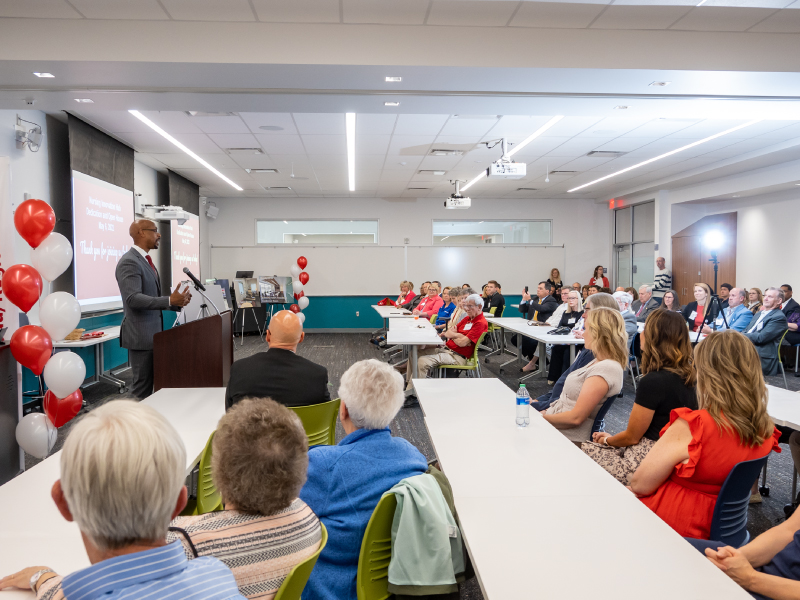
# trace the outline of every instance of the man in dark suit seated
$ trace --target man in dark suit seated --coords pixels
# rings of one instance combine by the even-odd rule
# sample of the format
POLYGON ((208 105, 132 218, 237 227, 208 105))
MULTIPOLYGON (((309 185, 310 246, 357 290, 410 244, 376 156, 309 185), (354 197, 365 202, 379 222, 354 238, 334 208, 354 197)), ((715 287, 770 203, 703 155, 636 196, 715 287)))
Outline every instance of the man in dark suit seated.
POLYGON ((492 308, 495 308, 494 315, 499 318, 502 314, 504 309, 505 301, 504 297, 500 291, 500 286, 498 282, 494 280, 490 280, 486 285, 485 289, 486 295, 486 300, 483 308, 483 312, 490 313, 492 308))
MULTIPOLYGON (((522 294, 522 301, 519 305, 518 310, 525 315, 528 321, 535 325, 548 326, 547 320, 555 311, 559 305, 558 301, 551 295, 552 286, 549 282, 543 281, 538 284, 535 296, 531 296, 525 289, 522 294)), ((536 367, 539 358, 535 354, 538 348, 538 343, 530 338, 524 336, 518 336, 514 334, 510 340, 513 345, 521 344, 522 356, 531 357, 530 362, 522 368, 523 373, 533 371, 536 367)))
POLYGON ((792 286, 788 284, 783 284, 780 288, 784 294, 784 299, 781 305, 781 310, 787 318, 794 312, 800 311, 800 305, 792 297, 793 293, 792 286))
POLYGON ((779 309, 783 299, 783 291, 777 288, 771 287, 765 291, 763 298, 763 309, 755 313, 743 334, 753 342, 761 360, 762 371, 765 376, 777 374, 779 361, 778 348, 782 336, 788 328, 786 315, 779 309))
POLYGON ((329 401, 328 376, 326 368, 296 354, 297 345, 305 339, 302 324, 296 314, 284 309, 275 314, 270 321, 266 339, 270 350, 233 362, 225 397, 226 410, 241 399, 248 397, 267 397, 286 406, 304 406, 317 404, 329 401))

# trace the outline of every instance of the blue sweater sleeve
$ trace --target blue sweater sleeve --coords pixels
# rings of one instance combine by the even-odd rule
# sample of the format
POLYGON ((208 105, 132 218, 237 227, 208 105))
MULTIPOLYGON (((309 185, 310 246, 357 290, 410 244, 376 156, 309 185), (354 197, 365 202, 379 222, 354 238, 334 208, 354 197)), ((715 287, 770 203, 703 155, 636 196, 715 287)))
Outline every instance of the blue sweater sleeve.
POLYGON ((330 461, 325 452, 326 448, 311 448, 308 453, 309 457, 309 461, 307 475, 307 480, 300 492, 300 497, 312 510, 319 518, 325 517, 328 503, 329 487, 332 479, 330 471, 330 461))

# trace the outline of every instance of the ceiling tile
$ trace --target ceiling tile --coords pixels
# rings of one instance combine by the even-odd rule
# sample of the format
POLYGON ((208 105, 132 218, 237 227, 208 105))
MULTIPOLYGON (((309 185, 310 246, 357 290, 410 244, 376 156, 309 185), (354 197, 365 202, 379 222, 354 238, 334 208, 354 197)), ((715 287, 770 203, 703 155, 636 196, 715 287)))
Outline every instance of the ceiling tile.
POLYGON ((558 147, 569 141, 572 138, 561 136, 559 137, 540 137, 535 139, 524 147, 514 155, 514 160, 522 160, 541 157, 556 151, 558 147))
POLYGON ((70 5, 62 0, 0 0, 0 17, 19 18, 43 18, 66 19, 76 19, 82 17, 70 5))
POLYGON ((573 136, 594 127, 602 119, 598 117, 568 116, 559 121, 545 132, 542 137, 573 136))
POLYGON ((298 134, 291 113, 239 113, 240 117, 250 129, 254 133, 273 135, 291 135, 298 134), (280 127, 280 130, 267 130, 261 129, 262 126, 267 127, 280 127))
POLYGON ((511 26, 543 28, 584 28, 589 26, 592 22, 603 10, 608 2, 580 4, 553 2, 522 2, 521 6, 511 22, 511 26))
POLYGON ((771 33, 800 33, 800 10, 794 9, 781 10, 749 29, 750 32, 771 33))
POLYGON ((367 168, 383 168, 386 158, 384 154, 357 154, 357 165, 367 168))
MULTIPOLYGON (((255 16, 247 0, 226 0, 222 3, 218 0, 160 0, 173 19, 178 20, 201 21, 256 21, 255 16)), ((92 0, 95 1, 108 2, 108 0, 92 0)), ((125 0, 125 3, 132 3, 131 0, 125 0)))
POLYGON ((434 136, 412 135, 393 135, 390 143, 388 152, 390 155, 405 156, 422 156, 427 155, 431 145, 435 138, 434 136))
POLYGON ((251 155, 237 155, 232 157, 236 164, 243 168, 248 168, 252 169, 259 168, 276 168, 277 166, 274 161, 270 156, 262 155, 251 155))
POLYGON ((467 26, 505 26, 508 22, 515 10, 519 5, 519 1, 497 0, 489 2, 479 2, 471 0, 434 0, 427 22, 428 25, 467 26))
POLYGON ((115 1, 105 0, 71 0, 71 4, 88 19, 127 19, 150 20, 166 20, 170 17, 163 10, 156 0, 119 0, 115 1))
POLYGON ((428 8, 429 0, 404 0, 400 2, 393 0, 343 0, 343 23, 372 23, 406 25, 423 25, 428 8))
POLYGON ((605 29, 666 29, 690 11, 692 7, 682 6, 658 6, 650 5, 646 6, 616 5, 610 5, 591 26, 592 28, 605 29))
POLYGON ((243 134, 250 133, 250 130, 240 117, 236 116, 204 116, 202 117, 190 117, 200 130, 206 133, 223 134, 227 133, 230 134, 238 133, 243 134))
POLYGON ((461 136, 477 136, 476 142, 498 123, 497 117, 487 118, 473 118, 451 117, 444 125, 439 133, 440 136, 444 135, 461 136))
MULTIPOLYGON (((197 118, 189 117, 184 111, 142 111, 142 114, 155 123, 170 134, 185 133, 204 133, 197 125, 197 118)), ((126 111, 118 111, 117 114, 121 116, 129 114, 126 111)), ((146 127, 148 127, 130 115, 128 115, 146 127)))
POLYGON ((387 153, 391 137, 390 135, 356 135, 356 154, 370 154, 383 156, 387 153))
POLYGON ((258 141, 263 149, 269 154, 304 154, 306 150, 299 135, 279 135, 255 134, 255 137, 258 141))
POLYGON ((624 137, 641 137, 655 139, 678 132, 698 123, 701 119, 657 119, 648 122, 643 125, 628 132, 624 137))
POLYGON ((152 153, 151 156, 171 169, 182 169, 184 168, 195 169, 205 168, 193 158, 185 153, 152 153))
MULTIPOLYGON (((192 151, 199 154, 220 154, 224 151, 205 134, 191 134, 177 133, 172 136, 192 151)), ((171 146, 173 152, 178 150, 175 146, 171 146)))
POLYGON ((302 139, 306 150, 309 155, 318 154, 336 154, 345 157, 347 144, 345 135, 303 135, 302 139))
POLYGON ((399 114, 394 132, 395 135, 429 135, 438 133, 450 116, 451 115, 431 114, 399 114))
MULTIPOLYGON (((296 169, 301 166, 306 166, 310 167, 311 163, 308 156, 306 154, 286 155, 277 154, 275 155, 270 155, 270 163, 267 167, 272 167, 291 168, 293 164, 296 169)), ((236 157, 237 163, 241 164, 241 160, 240 157, 236 157)))
POLYGON ((339 0, 251 0, 260 21, 269 22, 300 22, 323 23, 340 23, 339 0))
POLYGON ((123 142, 134 148, 137 152, 148 153, 174 153, 177 149, 173 144, 154 131, 148 131, 146 132, 128 132, 121 134, 116 134, 123 142))
POLYGON ((773 14, 775 10, 770 8, 714 7, 701 6, 693 9, 669 29, 676 30, 709 31, 744 31, 773 14))
POLYGON ((221 148, 225 149, 232 148, 243 148, 260 147, 260 146, 254 135, 249 133, 211 133, 207 136, 221 148))
POLYGON ((309 155, 309 160, 316 173, 318 169, 336 170, 342 173, 346 176, 347 163, 347 159, 344 153, 339 154, 321 154, 309 155))
POLYGON ((154 158, 152 154, 140 153, 136 152, 134 156, 135 160, 147 166, 157 170, 163 170, 167 167, 163 163, 154 158))
POLYGON ((357 135, 368 134, 374 135, 385 134, 393 134, 398 115, 392 114, 358 114, 356 120, 356 131, 357 135))
POLYGON ((299 134, 325 135, 345 135, 345 115, 342 113, 294 113, 294 118, 299 134))

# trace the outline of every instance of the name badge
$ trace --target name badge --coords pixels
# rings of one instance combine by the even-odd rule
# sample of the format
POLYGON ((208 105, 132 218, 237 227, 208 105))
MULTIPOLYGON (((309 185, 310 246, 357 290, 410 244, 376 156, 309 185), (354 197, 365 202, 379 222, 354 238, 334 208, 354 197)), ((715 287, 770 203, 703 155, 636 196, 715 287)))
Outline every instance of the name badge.
POLYGON ((570 324, 574 324, 575 322, 575 318, 570 318, 567 323, 570 324))
POLYGON ((721 326, 723 323, 723 319, 724 318, 720 317, 716 319, 716 322, 717 326, 721 326))
POLYGON ((763 321, 756 326, 756 330, 759 331, 761 331, 763 329, 764 325, 763 321))
POLYGON ((697 314, 697 312, 696 311, 692 311, 689 316, 689 319, 692 320, 696 318, 697 314))
POLYGON ((465 331, 467 331, 471 329, 473 324, 472 323, 468 323, 470 324, 465 325, 463 329, 465 331))

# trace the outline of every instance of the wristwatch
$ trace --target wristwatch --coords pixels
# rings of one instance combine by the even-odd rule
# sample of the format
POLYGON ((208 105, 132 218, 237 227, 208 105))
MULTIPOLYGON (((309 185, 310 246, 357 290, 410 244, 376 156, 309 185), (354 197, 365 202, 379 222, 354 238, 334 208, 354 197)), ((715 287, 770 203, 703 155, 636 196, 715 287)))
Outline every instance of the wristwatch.
POLYGON ((45 569, 40 570, 35 573, 31 576, 29 584, 31 589, 35 592, 37 591, 37 584, 42 575, 49 573, 55 573, 55 571, 46 567, 45 569))

